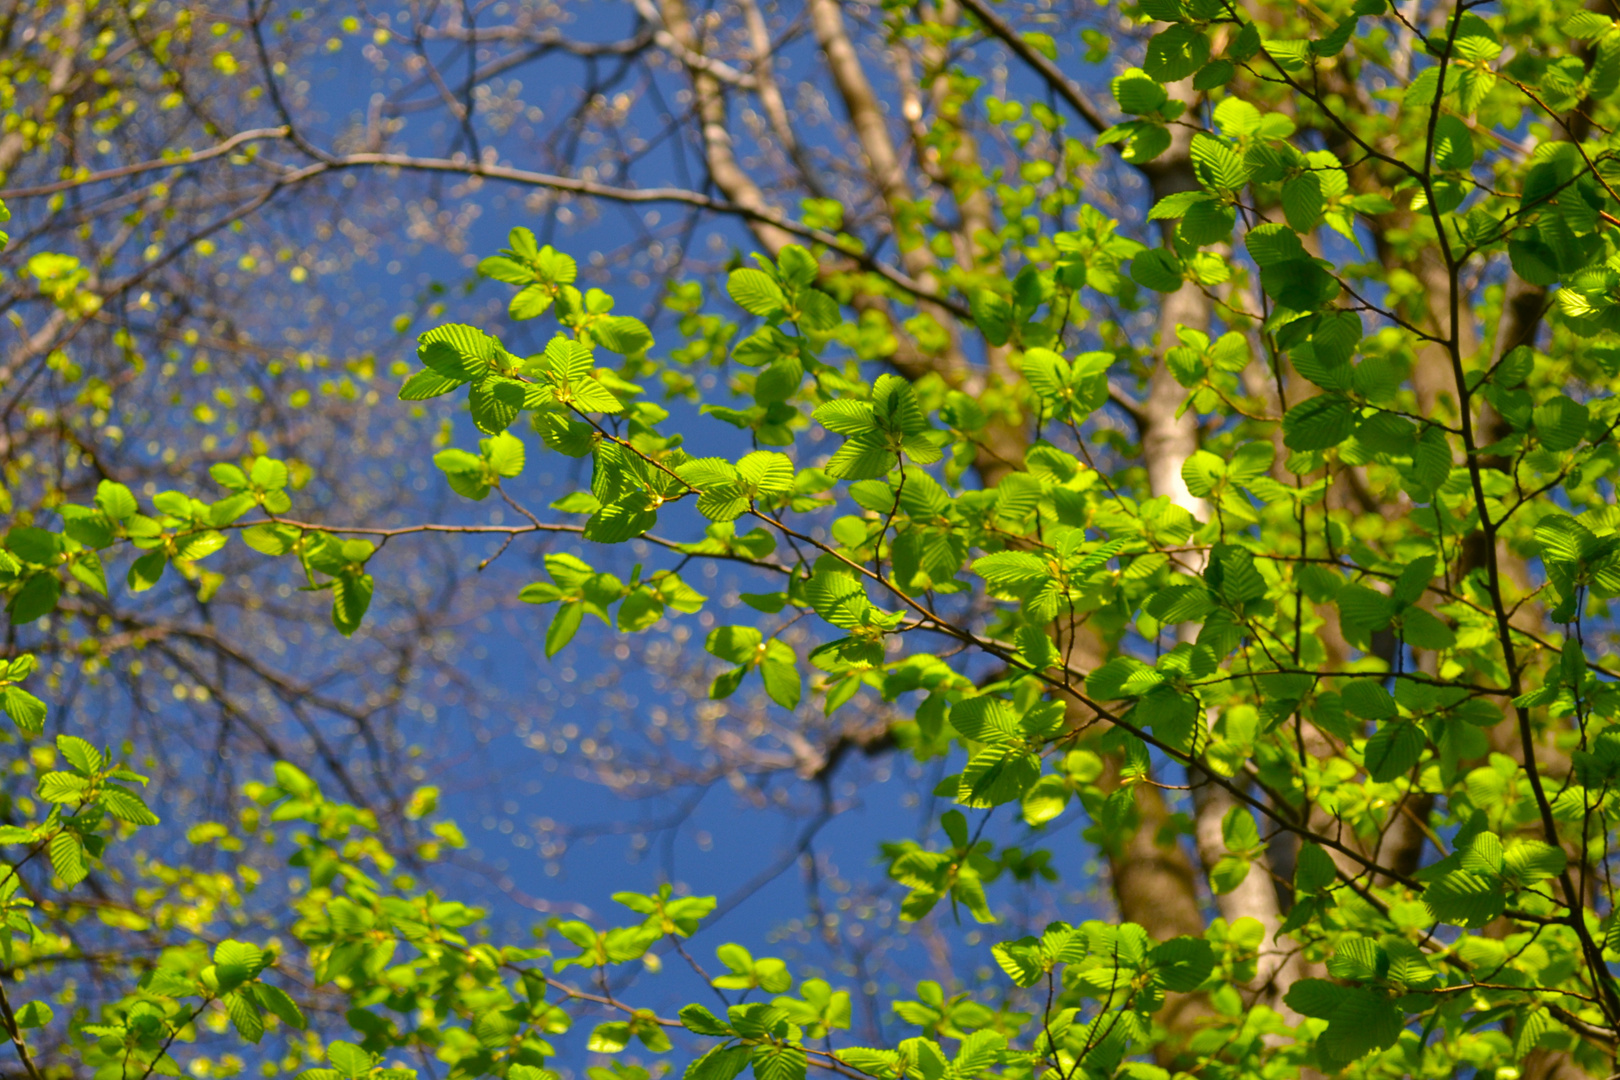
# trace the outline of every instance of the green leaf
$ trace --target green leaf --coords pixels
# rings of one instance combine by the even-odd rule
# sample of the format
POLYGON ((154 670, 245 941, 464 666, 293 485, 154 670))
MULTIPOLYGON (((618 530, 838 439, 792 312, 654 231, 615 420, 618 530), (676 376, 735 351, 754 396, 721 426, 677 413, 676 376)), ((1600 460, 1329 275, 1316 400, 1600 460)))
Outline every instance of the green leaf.
POLYGON ((1257 850, 1261 845, 1258 825, 1248 808, 1240 805, 1232 807, 1224 816, 1222 822, 1222 835, 1225 846, 1234 853, 1247 852, 1257 850))
MULTIPOLYGON (((1135 122, 1109 131, 1122 131, 1129 136, 1128 146, 1121 156, 1127 162, 1134 165, 1140 165, 1153 160, 1171 147, 1173 141, 1169 131, 1161 124, 1145 122, 1135 122)), ((1099 145, 1104 140, 1099 136, 1099 145)), ((998 343, 992 339, 992 344, 998 343)))
POLYGON ((1220 857, 1209 873, 1211 889, 1217 896, 1232 893, 1247 877, 1252 867, 1250 859, 1242 856, 1228 855, 1220 857))
POLYGON ((1000 805, 1020 799, 1040 778, 1040 758, 1007 745, 990 745, 973 754, 962 774, 957 799, 963 805, 982 808, 1000 805))
POLYGON ((757 628, 746 626, 721 626, 711 631, 704 646, 709 653, 734 664, 745 664, 754 662, 763 645, 763 636, 757 628))
POLYGON ((1306 258, 1306 253, 1296 233, 1281 224, 1264 224, 1249 230, 1245 237, 1245 246, 1257 265, 1263 268, 1299 261, 1306 258))
POLYGON ((1284 1000, 1290 1008, 1304 1016, 1320 1019, 1331 1019, 1341 1004, 1348 1000, 1352 988, 1343 987, 1324 979, 1307 978, 1295 981, 1286 994, 1284 1000))
POLYGON ((657 524, 657 513, 649 508, 649 499, 644 491, 633 491, 597 510, 587 522, 583 534, 585 538, 599 543, 610 544, 622 543, 646 532, 657 524))
POLYGON ((1422 895, 1422 901, 1437 920, 1459 926, 1474 928, 1482 927, 1502 913, 1506 903, 1506 896, 1498 881, 1464 870, 1456 870, 1429 884, 1422 895))
POLYGON ((71 888, 88 876, 84 846, 77 834, 64 829, 53 837, 49 845, 49 855, 53 868, 65 885, 71 888))
POLYGON ((1208 63, 1198 71, 1193 80, 1193 89, 1199 91, 1208 91, 1228 84, 1235 78, 1237 71, 1236 65, 1230 60, 1218 59, 1208 63))
POLYGON ((568 388, 574 407, 583 412, 621 413, 624 409, 624 403, 594 376, 586 376, 570 381, 568 388))
POLYGON ((754 1047, 750 1058, 756 1080, 805 1080, 807 1057, 804 1048, 792 1046, 776 1046, 762 1043, 754 1047))
POLYGON ((1236 221, 1236 209, 1229 204, 1205 200, 1190 207, 1177 232, 1185 242, 1198 247, 1225 241, 1229 238, 1236 221))
POLYGON ((623 1022, 605 1022, 596 1026, 591 1033, 586 1048, 591 1052, 612 1054, 622 1051, 628 1044, 631 1036, 628 1023, 623 1022))
POLYGON ((1262 290, 1277 301, 1279 305, 1295 312, 1311 312, 1327 308, 1342 289, 1339 282, 1319 260, 1301 258, 1262 267, 1261 278, 1262 290))
POLYGON ((1475 156, 1471 132, 1463 121, 1455 116, 1446 113, 1436 120, 1434 140, 1434 162, 1436 167, 1442 170, 1467 170, 1472 166, 1475 156))
POLYGON ((733 667, 716 676, 710 684, 710 698, 714 701, 722 701, 737 692, 737 688, 748 675, 748 667, 733 667))
POLYGON ((1533 416, 1536 430, 1542 444, 1546 449, 1558 452, 1570 450, 1577 446, 1584 438, 1589 419, 1589 408, 1564 395, 1560 394, 1534 410, 1533 416))
POLYGON ((1139 284, 1156 292, 1169 293, 1178 291, 1184 283, 1182 266, 1172 253, 1163 249, 1149 249, 1138 254, 1130 265, 1131 278, 1139 284))
POLYGON ((781 289, 771 277, 762 271, 751 268, 739 268, 730 273, 727 283, 728 293, 739 306, 752 314, 767 318, 776 318, 786 313, 786 298, 781 289))
POLYGON ((1337 866, 1325 850, 1314 844, 1307 843, 1301 845, 1296 861, 1295 878, 1295 888, 1304 893, 1316 893, 1326 889, 1337 881, 1337 866))
POLYGON ((1365 640, 1369 633, 1389 626, 1394 615, 1393 603, 1388 597, 1362 585, 1348 585, 1339 590, 1335 600, 1340 612, 1340 621, 1346 635, 1355 640, 1365 640))
POLYGON ((30 526, 18 526, 9 530, 4 541, 6 549, 24 561, 43 566, 54 566, 60 559, 63 552, 62 538, 58 535, 42 529, 30 526))
POLYGON ((898 456, 891 448, 888 441, 876 433, 850 437, 829 460, 825 468, 828 474, 841 479, 852 480, 872 479, 885 475, 898 464, 898 456))
POLYGON ((491 434, 502 432, 515 420, 520 410, 519 405, 500 393, 502 381, 497 379, 487 379, 471 388, 468 398, 469 414, 480 431, 491 434))
POLYGON ((1214 109, 1213 118, 1221 133, 1228 138, 1233 139, 1255 134, 1261 128, 1262 118, 1259 110, 1254 104, 1235 95, 1229 95, 1222 98, 1214 109))
POLYGON ((678 1015, 683 1027, 697 1034, 716 1037, 723 1037, 733 1033, 732 1029, 713 1015, 708 1009, 699 1004, 690 1004, 681 1009, 678 1015))
POLYGON ((256 1002, 250 999, 248 995, 241 992, 233 992, 225 995, 224 1000, 231 1023, 241 1037, 250 1043, 257 1043, 262 1037, 264 1030, 262 1014, 256 1002))
POLYGON ((138 504, 130 489, 124 485, 108 480, 101 480, 97 486, 96 504, 110 518, 116 521, 124 521, 138 512, 138 504))
POLYGON ((1345 707, 1353 714, 1363 719, 1374 720, 1394 719, 1397 715, 1396 702, 1384 688, 1372 679, 1359 679, 1344 685, 1342 697, 1345 707))
POLYGON ((510 284, 523 285, 533 282, 534 276, 532 269, 512 259, 500 256, 493 256, 481 259, 476 268, 479 274, 510 284))
POLYGON ((1011 330, 1012 308, 1006 297, 988 289, 979 289, 972 293, 970 299, 970 310, 975 323, 991 344, 999 346, 1007 343, 1011 330))
POLYGON ((847 399, 840 399, 824 403, 815 409, 812 415, 814 420, 830 431, 851 437, 877 431, 877 422, 871 403, 847 399))
POLYGON ((1378 730, 1367 742, 1364 757, 1369 774, 1375 782, 1388 782, 1408 773, 1420 758, 1426 741, 1419 725, 1405 721, 1391 721, 1380 725, 1378 730))
POLYGON ((22 733, 32 735, 39 734, 42 730, 47 711, 45 704, 36 697, 18 686, 7 686, 0 694, 0 705, 22 733))
POLYGON ((326 1053, 329 1061, 342 1075, 350 1080, 358 1080, 369 1073, 373 1064, 372 1055, 356 1045, 342 1041, 333 1041, 326 1046, 326 1053))
POLYGON ((791 459, 782 453, 757 451, 744 456, 737 464, 737 471, 741 478, 761 494, 767 496, 784 494, 792 490, 795 473, 791 459))
POLYGON ((113 524, 105 515, 90 509, 69 504, 58 508, 64 520, 64 534, 87 547, 99 550, 111 546, 114 540, 113 524))
POLYGON ((1159 33, 1149 40, 1143 67, 1148 76, 1159 83, 1172 83, 1191 76, 1208 61, 1210 52, 1209 41, 1203 32, 1189 25, 1179 23, 1159 33))
POLYGON ((144 801, 134 792, 116 785, 106 785, 99 794, 99 802, 112 816, 126 823, 139 826, 148 826, 160 824, 160 820, 146 805, 144 801))
POLYGON ((1336 56, 1342 51, 1354 33, 1358 20, 1353 16, 1341 20, 1332 31, 1320 39, 1314 40, 1310 43, 1311 52, 1317 56, 1326 57, 1336 56))
POLYGON ((251 989, 261 1005, 288 1026, 297 1030, 306 1030, 307 1022, 300 1008, 290 996, 280 989, 262 982, 256 982, 251 985, 251 989))
POLYGON ((1547 245, 1535 238, 1521 233, 1510 238, 1507 245, 1510 263, 1515 274, 1530 284, 1548 286, 1557 283, 1561 277, 1555 252, 1547 245))
POLYGON ((880 429, 890 434, 918 435, 928 431, 930 427, 915 390, 905 378, 891 374, 883 374, 878 377, 873 390, 873 413, 880 429))
POLYGON ((252 486, 266 490, 278 490, 286 487, 289 482, 290 474, 288 467, 284 462, 262 455, 255 458, 250 471, 249 479, 252 486))
POLYGON ((972 566, 973 572, 984 578, 993 589, 1004 590, 1022 590, 1043 585, 1052 579, 1052 569, 1046 560, 1028 552, 1001 552, 976 559, 972 566))
POLYGON ((433 462, 444 473, 451 488, 464 497, 475 500, 481 500, 487 496, 491 489, 484 473, 483 463, 479 457, 459 449, 449 448, 434 455, 433 462))
POLYGON ((1567 867, 1567 856, 1563 850, 1541 841, 1519 840, 1506 850, 1503 859, 1503 868, 1522 884, 1559 876, 1567 867))
POLYGON ((352 636, 360 625, 370 605, 374 587, 371 574, 346 572, 334 578, 332 585, 333 593, 332 620, 335 627, 345 636, 352 636))
POLYGON ((1513 1052, 1516 1059, 1522 1060, 1538 1046, 1550 1027, 1550 1021, 1546 1010, 1538 1008, 1520 1010, 1515 1023, 1514 1048, 1513 1052))
POLYGON ((732 1080, 749 1064, 750 1048, 746 1045, 720 1046, 712 1048, 690 1063, 684 1073, 683 1080, 732 1080))
POLYGON ((1586 552, 1594 549, 1597 543, 1597 537, 1576 519, 1566 514, 1555 512, 1546 515, 1536 522, 1533 535, 1541 548, 1544 557, 1550 562, 1575 565, 1584 561, 1586 552))
POLYGON ((181 562, 192 562, 203 559, 223 548, 227 542, 226 534, 212 530, 208 530, 177 537, 175 559, 181 562))
POLYGON ((1343 1062, 1354 1061, 1376 1050, 1387 1049, 1397 1042, 1403 1027, 1402 1015, 1392 1002, 1369 990, 1354 987, 1334 1012, 1326 1032, 1319 1037, 1317 1045, 1328 1059, 1343 1062))
POLYGON ((1246 186, 1251 172, 1241 154, 1220 140, 1203 133, 1193 135, 1190 147, 1190 153, 1200 177, 1206 186, 1229 192, 1235 192, 1246 186))
POLYGON ((484 378, 490 372, 490 363, 500 346, 495 340, 477 328, 458 324, 449 324, 428 331, 419 337, 418 356, 424 366, 446 378, 462 382, 473 381, 484 378))
POLYGON ((56 739, 57 748, 73 768, 85 774, 92 774, 100 771, 104 763, 102 755, 88 742, 80 738, 67 735, 58 735, 56 739))
POLYGON ((1132 687, 1132 680, 1153 671, 1140 661, 1128 656, 1120 656, 1112 659, 1096 669, 1087 677, 1086 686, 1087 695, 1100 700, 1114 700, 1136 696, 1143 691, 1132 687))
MULTIPOLYGON (((1160 199, 1151 209, 1148 216, 1150 220, 1171 220, 1181 218, 1197 204, 1217 201, 1217 196, 1203 190, 1191 190, 1171 193, 1160 199)), ((1051 356, 1057 356, 1049 350, 1039 350, 1051 356)), ((1026 353, 1026 370, 1028 363, 1028 353, 1026 353)), ((1161 91, 1156 84, 1148 83, 1161 91)))
POLYGON ((54 1012, 50 1005, 42 1001, 35 1000, 27 1002, 15 1010, 15 1017, 18 1028, 26 1030, 30 1029, 41 1028, 49 1024, 54 1017, 54 1012))
POLYGON ((1060 816, 1066 809, 1071 797, 1070 788, 1060 776, 1048 775, 1040 778, 1025 794, 1021 802, 1021 813, 1026 823, 1033 826, 1042 825, 1060 816))
POLYGON ((622 632, 638 632, 656 624, 665 612, 665 604, 657 595, 645 587, 637 589, 624 599, 617 612, 615 622, 618 629, 622 632))
POLYGON ((772 363, 756 377, 754 391, 756 401, 766 405, 779 402, 785 402, 800 390, 804 377, 803 362, 796 356, 789 356, 772 363))
POLYGON ((1139 115, 1155 113, 1167 103, 1168 95, 1164 88, 1139 69, 1131 69, 1112 80, 1111 89, 1116 101, 1124 113, 1139 115))
POLYGON ((601 319, 591 325, 591 334, 595 341, 612 352, 627 356, 636 356, 646 351, 653 343, 652 333, 641 320, 627 316, 609 316, 601 319))
POLYGON ((424 370, 415 373, 406 379, 398 394, 399 400, 410 401, 424 400, 443 395, 463 384, 462 380, 445 376, 434 370, 424 370))
POLYGON ((963 738, 975 743, 1011 743, 1022 739, 1023 733, 1014 705, 1005 699, 988 695, 983 695, 962 700, 952 707, 950 714, 950 724, 963 738))
POLYGON ((525 450, 522 441, 508 432, 503 432, 485 441, 485 456, 491 468, 497 475, 507 478, 515 477, 521 474, 525 465, 525 450))
POLYGON ((802 678, 790 647, 779 641, 773 640, 768 643, 766 657, 760 667, 767 694, 779 705, 790 710, 795 709, 802 698, 802 678))
POLYGON ((1289 409, 1283 420, 1284 444, 1290 449, 1298 451, 1331 449, 1338 446, 1351 434, 1355 417, 1353 408, 1347 399, 1337 394, 1322 394, 1307 399, 1289 409))
POLYGON ((1598 12, 1579 11, 1565 19, 1559 28, 1568 37, 1583 40, 1595 40, 1604 36, 1614 27, 1614 20, 1598 12))
POLYGON ((70 773, 58 771, 52 771, 41 775, 38 795, 43 801, 54 803, 82 802, 90 782, 87 778, 70 773))
POLYGON ((1200 622, 1216 609, 1218 601, 1202 583, 1172 586, 1158 590, 1149 597, 1144 605, 1144 610, 1160 622, 1172 626, 1184 623, 1200 622))
POLYGON ((1432 556, 1422 556, 1408 562, 1401 572, 1391 590, 1391 595, 1396 604, 1402 607, 1415 603, 1423 596, 1436 572, 1436 559, 1432 556))
POLYGON ((1456 643, 1455 633, 1437 617, 1420 608, 1411 608, 1400 616, 1402 638, 1410 645, 1416 648, 1438 651, 1453 648, 1456 643))
POLYGON ((1282 188, 1282 199, 1285 215, 1289 226, 1300 233, 1311 232, 1318 223, 1325 207, 1321 184, 1316 174, 1307 172, 1288 180, 1282 188))
MULTIPOLYGON (((274 556, 284 555, 293 550, 302 534, 298 528, 292 526, 269 524, 251 526, 242 531, 242 539, 247 546, 263 554, 274 556)), ((161 562, 158 568, 161 573, 161 562)))
POLYGON ((1028 987, 1041 980, 1047 970, 1045 960, 1038 939, 1027 937, 1017 941, 1000 943, 992 947, 992 952, 998 963, 1017 986, 1028 987))
POLYGON ((1056 646, 1046 631, 1037 626, 1026 626, 1019 629, 1017 636, 1020 656, 1033 670, 1040 671, 1057 664, 1061 658, 1056 646))
POLYGON ((551 622, 546 635, 545 650, 548 658, 553 657, 569 643, 581 625, 584 612, 584 604, 577 602, 568 602, 560 605, 551 622))
POLYGON ((25 579, 22 586, 12 597, 7 606, 12 625, 23 625, 52 613, 55 609, 61 593, 61 583, 53 572, 40 572, 32 575, 25 579))
POLYGON ((1358 980, 1376 980, 1387 969, 1389 960, 1386 951, 1370 938, 1351 936, 1340 939, 1334 953, 1327 963, 1329 973, 1340 978, 1358 980))
POLYGON ((215 947, 213 957, 216 967, 216 973, 222 987, 229 988, 257 977, 270 964, 271 956, 251 943, 226 938, 215 947))
POLYGON ((1196 989, 1208 979, 1214 970, 1215 958, 1211 947, 1205 939, 1188 936, 1180 936, 1158 945, 1149 953, 1148 960, 1153 969, 1155 979, 1168 991, 1188 993, 1196 989))

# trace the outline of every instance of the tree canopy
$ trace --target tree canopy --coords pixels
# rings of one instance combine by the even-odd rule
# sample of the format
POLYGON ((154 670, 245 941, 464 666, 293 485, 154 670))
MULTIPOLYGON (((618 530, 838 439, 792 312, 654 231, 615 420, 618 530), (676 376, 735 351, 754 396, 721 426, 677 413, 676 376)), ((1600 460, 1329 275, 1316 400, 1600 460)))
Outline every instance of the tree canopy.
POLYGON ((1620 594, 1620 191, 1620 22, 1601 4, 1152 1, 1085 9, 972 0, 902 5, 639 2, 625 10, 518 3, 325 7, 12 0, 3 6, 1 195, 10 206, 0 398, 7 643, 0 1020, 28 1080, 289 1073, 310 1080, 549 1079, 584 1066, 596 1080, 858 1077, 899 1080, 1354 1076, 1612 1077, 1620 1044, 1620 922, 1610 848, 1620 813, 1620 690, 1612 600, 1620 594), (622 912, 546 919, 515 938, 447 860, 465 838, 437 809, 413 687, 477 677, 449 645, 470 612, 508 603, 547 658, 587 633, 674 643, 680 675, 717 705, 695 743, 715 778, 794 774, 825 791, 846 756, 916 761, 926 825, 877 851, 905 924, 982 926, 999 973, 924 981, 894 996, 835 971, 798 972, 755 940, 687 951, 718 902, 690 881, 614 894, 622 912), (429 282, 392 321, 367 260, 411 242, 460 256, 496 310, 429 282), (1107 899, 1050 913, 1038 889, 1084 872, 1052 857, 1064 829, 1097 853, 1107 899), (706 998, 666 1009, 649 980, 678 961, 706 998), (363 65, 391 80, 351 117, 333 100, 363 65), (530 70, 573 94, 568 108, 529 103, 512 72, 530 70), (854 1030, 859 999, 907 1029, 884 1044, 854 1030), (477 215, 500 215, 506 246, 467 247, 477 215), (719 563, 747 588, 712 596, 719 563))

